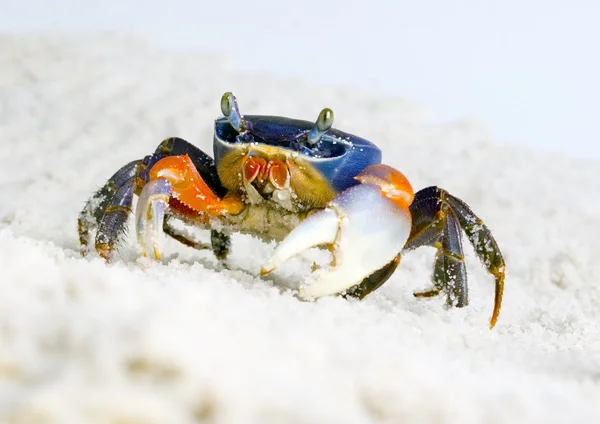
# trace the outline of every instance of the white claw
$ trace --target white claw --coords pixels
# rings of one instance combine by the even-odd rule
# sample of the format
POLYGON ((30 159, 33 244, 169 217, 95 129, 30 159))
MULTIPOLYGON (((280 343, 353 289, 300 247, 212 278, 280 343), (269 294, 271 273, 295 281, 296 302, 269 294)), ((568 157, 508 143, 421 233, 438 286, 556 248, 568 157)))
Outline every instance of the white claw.
POLYGON ((141 247, 144 254, 154 257, 156 260, 160 260, 161 254, 162 238, 164 217, 167 209, 171 192, 171 185, 167 180, 160 178, 148 183, 144 188, 140 194, 136 210, 136 231, 138 243, 141 247))
POLYGON ((299 290, 299 295, 304 298, 314 298, 342 292, 363 281, 362 280, 392 261, 403 248, 411 231, 411 217, 407 208, 399 205, 383 195, 379 186, 371 184, 362 184, 348 189, 337 196, 326 209, 311 216, 301 223, 278 245, 273 254, 263 267, 263 272, 268 272, 287 259, 309 247, 325 243, 333 243, 334 262, 332 266, 315 272, 311 284, 299 290))
POLYGON ((339 229, 339 219, 335 211, 329 207, 308 217, 278 245, 272 256, 264 263, 261 269, 261 274, 264 275, 270 272, 279 265, 295 255, 311 247, 323 244, 332 244, 334 241, 339 229))

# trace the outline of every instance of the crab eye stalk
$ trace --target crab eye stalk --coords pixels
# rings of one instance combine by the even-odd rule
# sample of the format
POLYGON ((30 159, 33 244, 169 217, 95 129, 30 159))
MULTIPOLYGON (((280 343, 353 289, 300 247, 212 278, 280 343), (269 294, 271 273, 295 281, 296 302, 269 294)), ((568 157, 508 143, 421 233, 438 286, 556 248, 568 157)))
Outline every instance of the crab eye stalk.
POLYGON ((332 110, 328 108, 324 108, 320 113, 316 121, 314 126, 311 130, 307 137, 308 145, 314 145, 318 143, 323 135, 332 127, 334 120, 334 115, 332 110))
POLYGON ((236 97, 230 92, 226 92, 221 99, 221 110, 223 114, 236 131, 241 132, 244 128, 244 120, 239 110, 236 97))

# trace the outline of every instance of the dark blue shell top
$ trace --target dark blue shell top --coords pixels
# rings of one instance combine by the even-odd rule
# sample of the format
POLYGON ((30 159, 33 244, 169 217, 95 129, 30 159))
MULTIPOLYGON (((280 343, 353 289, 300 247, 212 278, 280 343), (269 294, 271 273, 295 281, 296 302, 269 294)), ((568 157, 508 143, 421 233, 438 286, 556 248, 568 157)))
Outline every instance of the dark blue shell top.
POLYGON ((243 143, 251 144, 255 143, 267 145, 297 152, 303 156, 306 162, 311 164, 314 168, 320 172, 336 191, 340 192, 359 183, 353 178, 369 165, 381 163, 381 150, 372 143, 360 137, 332 128, 323 135, 318 143, 312 146, 307 143, 307 135, 314 126, 314 122, 276 116, 244 115, 246 130, 238 134, 225 117, 219 118, 215 121, 214 155, 217 162, 236 145, 243 143))

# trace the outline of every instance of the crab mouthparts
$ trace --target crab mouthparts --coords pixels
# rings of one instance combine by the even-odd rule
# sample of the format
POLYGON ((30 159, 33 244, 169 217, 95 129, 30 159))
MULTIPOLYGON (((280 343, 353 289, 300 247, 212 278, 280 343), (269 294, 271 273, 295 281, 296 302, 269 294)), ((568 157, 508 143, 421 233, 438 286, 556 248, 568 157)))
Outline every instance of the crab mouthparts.
POLYGON ((282 161, 278 159, 271 159, 267 161, 263 158, 250 156, 249 155, 245 157, 242 165, 243 167, 243 175, 245 182, 250 183, 256 182, 257 184, 263 186, 268 180, 277 190, 283 190, 289 188, 290 184, 290 173, 286 164, 282 161))

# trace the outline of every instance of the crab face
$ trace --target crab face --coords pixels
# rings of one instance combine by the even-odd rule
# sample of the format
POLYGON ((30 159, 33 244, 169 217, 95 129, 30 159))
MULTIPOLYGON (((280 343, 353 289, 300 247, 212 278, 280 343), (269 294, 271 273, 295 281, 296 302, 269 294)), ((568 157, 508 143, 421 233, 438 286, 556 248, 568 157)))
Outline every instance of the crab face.
POLYGON ((214 137, 214 155, 220 180, 228 190, 246 192, 251 203, 265 199, 272 200, 289 210, 303 210, 325 206, 336 194, 359 183, 355 178, 367 166, 381 162, 381 151, 372 143, 360 137, 333 128, 333 111, 324 108, 315 122, 272 116, 250 115, 242 116, 232 95, 228 92, 223 96, 222 109, 224 116, 215 120, 214 137))

